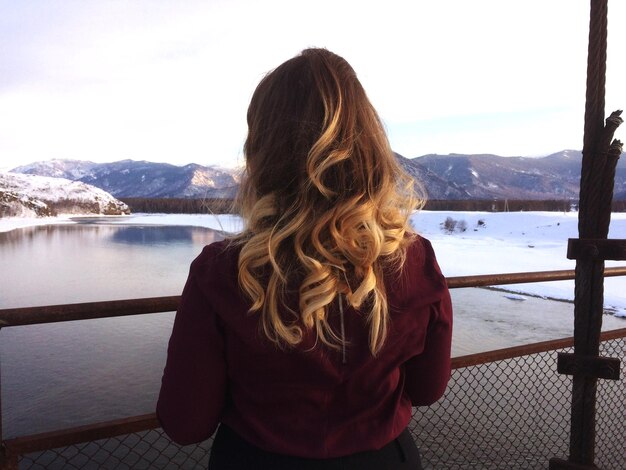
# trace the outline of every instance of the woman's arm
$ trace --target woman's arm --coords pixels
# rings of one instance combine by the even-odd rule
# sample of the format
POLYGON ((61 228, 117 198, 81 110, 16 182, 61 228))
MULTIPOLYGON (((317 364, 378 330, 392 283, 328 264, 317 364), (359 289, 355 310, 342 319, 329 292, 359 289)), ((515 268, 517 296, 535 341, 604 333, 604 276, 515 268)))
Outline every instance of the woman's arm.
POLYGON ((423 273, 420 282, 417 277, 410 285, 420 285, 420 295, 431 299, 429 304, 423 307, 422 313, 429 316, 423 352, 407 361, 405 365, 405 390, 415 406, 430 405, 439 399, 444 393, 451 374, 451 349, 453 314, 450 296, 446 281, 441 272, 431 245, 427 240, 422 239, 423 252, 421 268, 414 268, 415 271, 423 273))
POLYGON ((449 295, 447 295, 439 302, 431 306, 431 321, 428 328, 423 353, 410 359, 405 364, 405 390, 408 394, 414 406, 422 406, 429 405, 437 401, 444 393, 451 374, 451 357, 452 309, 449 295))
POLYGON ((224 341, 216 317, 198 284, 198 280, 194 273, 202 264, 199 257, 192 265, 189 277, 185 286, 169 343, 167 359, 157 406, 157 416, 166 434, 174 441, 182 445, 199 442, 210 437, 218 425, 226 391, 226 369, 224 355, 224 341))

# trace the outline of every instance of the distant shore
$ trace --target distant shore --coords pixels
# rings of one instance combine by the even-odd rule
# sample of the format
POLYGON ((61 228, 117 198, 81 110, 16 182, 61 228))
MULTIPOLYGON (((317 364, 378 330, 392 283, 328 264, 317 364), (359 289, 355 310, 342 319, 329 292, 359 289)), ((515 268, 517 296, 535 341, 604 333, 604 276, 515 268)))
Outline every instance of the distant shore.
POLYGON ((126 215, 110 215, 112 216, 93 214, 67 214, 51 217, 18 217, 0 218, 0 233, 18 229, 44 225, 67 224, 76 223, 80 220, 91 218, 96 219, 110 219, 111 222, 138 225, 167 225, 198 226, 228 232, 235 232, 241 230, 241 222, 239 217, 233 215, 191 214, 140 213, 126 215))
POLYGON ((6 232, 22 228, 46 225, 61 224, 74 223, 73 218, 85 218, 89 217, 98 218, 104 218, 109 217, 113 218, 122 217, 130 217, 126 215, 120 215, 110 216, 94 214, 65 214, 63 215, 48 217, 16 217, 0 218, 0 232, 6 232))

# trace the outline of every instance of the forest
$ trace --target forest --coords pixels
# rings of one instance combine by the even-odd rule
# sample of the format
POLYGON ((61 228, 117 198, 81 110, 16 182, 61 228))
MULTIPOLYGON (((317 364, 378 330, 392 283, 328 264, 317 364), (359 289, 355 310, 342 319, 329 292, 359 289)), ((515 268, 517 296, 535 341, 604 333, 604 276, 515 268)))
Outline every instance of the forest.
MULTIPOLYGON (((568 212, 577 210, 578 201, 564 200, 428 200, 424 209, 434 211, 471 211, 494 212, 544 211, 559 212, 568 212)), ((133 213, 212 213, 216 214, 233 213, 233 200, 212 198, 202 199, 162 198, 119 198, 129 206, 133 213)), ((613 201, 612 212, 626 212, 626 200, 613 201)))

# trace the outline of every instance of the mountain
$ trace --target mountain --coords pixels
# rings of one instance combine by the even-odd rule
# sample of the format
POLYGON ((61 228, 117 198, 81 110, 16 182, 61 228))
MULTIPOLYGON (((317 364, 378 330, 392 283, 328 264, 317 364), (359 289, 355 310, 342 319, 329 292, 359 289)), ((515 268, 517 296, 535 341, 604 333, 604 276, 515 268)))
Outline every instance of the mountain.
MULTIPOLYGON (((549 199, 578 199, 582 153, 574 150, 565 150, 542 158, 518 157, 502 157, 494 155, 463 155, 459 154, 441 155, 427 155, 411 159, 411 162, 422 166, 442 180, 448 182, 465 195, 460 199, 532 199, 536 200, 549 199)), ((626 187, 626 161, 619 159, 617 167, 615 181, 615 198, 623 197, 626 187)), ((429 193, 430 199, 438 199, 438 195, 429 193)), ((425 186, 429 189, 428 179, 425 186)))
POLYGON ((459 187, 455 182, 446 180, 432 171, 426 166, 418 162, 406 158, 399 154, 395 153, 395 155, 403 169, 418 182, 418 190, 424 190, 429 199, 436 199, 440 200, 453 199, 466 199, 470 196, 464 189, 459 187))
POLYGON ((14 173, 32 174, 34 175, 68 179, 74 181, 80 180, 82 178, 91 174, 93 168, 99 164, 88 161, 69 159, 53 159, 50 160, 38 162, 23 166, 18 167, 10 171, 14 173))
POLYGON ((46 177, 5 172, 0 172, 0 217, 9 217, 16 216, 29 217, 52 216, 60 214, 91 214, 114 215, 126 214, 130 212, 128 206, 100 189, 81 182, 72 181, 62 178, 46 177))
POLYGON ((237 171, 213 167, 206 167, 195 164, 189 164, 182 167, 164 163, 156 163, 144 161, 123 160, 111 163, 97 163, 72 160, 51 160, 14 168, 12 172, 64 178, 84 182, 100 188, 117 197, 170 198, 231 198, 235 195, 239 181, 239 177, 237 171))
MULTIPOLYGON (((565 150, 542 158, 518 157, 503 157, 489 154, 475 155, 456 154, 444 155, 431 154, 410 159, 398 154, 397 159, 407 172, 420 182, 430 199, 437 200, 469 199, 552 200, 574 200, 578 198, 582 152, 573 150, 565 150)), ((11 171, 47 176, 58 176, 91 184, 103 189, 116 197, 169 198, 232 198, 236 193, 240 178, 239 171, 191 164, 180 167, 169 164, 127 160, 110 163, 97 163, 72 160, 51 160, 16 168, 11 171)), ((619 159, 615 182, 615 199, 626 199, 626 159, 619 159)))

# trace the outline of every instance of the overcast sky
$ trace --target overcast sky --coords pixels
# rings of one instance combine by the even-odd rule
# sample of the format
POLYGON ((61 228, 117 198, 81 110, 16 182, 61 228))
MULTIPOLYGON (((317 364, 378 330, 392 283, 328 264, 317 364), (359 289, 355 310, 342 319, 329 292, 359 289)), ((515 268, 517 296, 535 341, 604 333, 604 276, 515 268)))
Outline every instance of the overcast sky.
MULTIPOLYGON (((127 159, 234 166, 242 163, 242 145, 246 135, 245 114, 253 89, 265 73, 308 46, 325 47, 343 56, 352 64, 385 123, 393 149, 409 158, 429 153, 491 153, 506 156, 542 156, 565 149, 581 149, 582 139, 589 12, 589 0, 469 0, 345 1, 215 0, 193 1, 159 0, 22 0, 0 0, 0 168, 55 158, 69 158, 103 162, 127 159)), ((626 1, 610 0, 609 5, 609 50, 606 112, 625 107, 626 1)))

